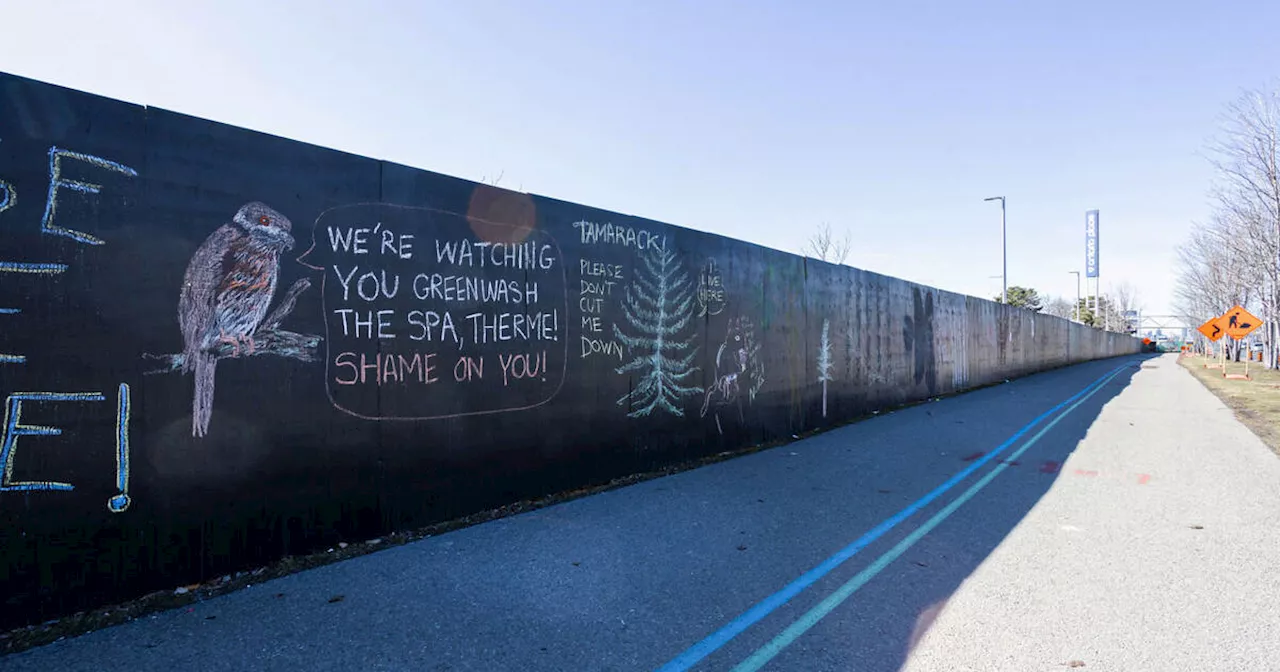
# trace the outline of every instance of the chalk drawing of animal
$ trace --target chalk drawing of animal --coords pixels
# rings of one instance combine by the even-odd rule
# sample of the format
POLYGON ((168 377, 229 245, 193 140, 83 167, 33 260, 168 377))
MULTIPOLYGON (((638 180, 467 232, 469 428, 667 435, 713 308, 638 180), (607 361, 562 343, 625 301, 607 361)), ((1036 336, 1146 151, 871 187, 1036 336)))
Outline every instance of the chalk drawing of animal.
POLYGON ((739 392, 738 377, 745 369, 745 351, 740 349, 737 351, 738 357, 738 370, 720 375, 719 368, 727 344, 722 344, 717 354, 717 377, 713 384, 708 387, 700 414, 704 418, 713 400, 719 405, 731 403, 736 399, 739 392))
POLYGON ((236 357, 244 347, 250 355, 254 349, 253 334, 265 316, 277 286, 280 254, 294 246, 290 219, 259 201, 242 205, 231 221, 216 229, 194 253, 187 267, 179 302, 179 320, 184 339, 183 373, 194 372, 192 436, 201 437, 207 434, 214 396, 217 355, 215 348, 224 343, 232 345, 236 357))
MULTIPOLYGON (((763 381, 757 355, 759 347, 755 342, 751 322, 745 317, 735 317, 729 321, 726 338, 717 351, 715 365, 716 379, 707 389, 700 415, 704 418, 713 404, 717 406, 730 404, 738 401, 744 379, 748 386, 752 400, 763 381)), ((739 402, 740 416, 743 411, 739 402)))

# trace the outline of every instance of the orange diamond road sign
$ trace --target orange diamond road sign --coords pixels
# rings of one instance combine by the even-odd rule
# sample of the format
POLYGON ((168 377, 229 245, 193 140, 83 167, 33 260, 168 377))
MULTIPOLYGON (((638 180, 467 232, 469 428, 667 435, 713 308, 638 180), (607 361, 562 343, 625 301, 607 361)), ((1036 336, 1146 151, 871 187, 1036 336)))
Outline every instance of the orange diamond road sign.
POLYGON ((1226 321, 1224 330, 1227 335, 1235 339, 1242 339, 1261 325, 1261 320, 1251 314, 1242 307, 1237 305, 1221 317, 1226 321))
POLYGON ((1225 321, 1220 317, 1216 317, 1207 321, 1196 329, 1212 342, 1220 339, 1223 335, 1225 330, 1224 327, 1225 321))

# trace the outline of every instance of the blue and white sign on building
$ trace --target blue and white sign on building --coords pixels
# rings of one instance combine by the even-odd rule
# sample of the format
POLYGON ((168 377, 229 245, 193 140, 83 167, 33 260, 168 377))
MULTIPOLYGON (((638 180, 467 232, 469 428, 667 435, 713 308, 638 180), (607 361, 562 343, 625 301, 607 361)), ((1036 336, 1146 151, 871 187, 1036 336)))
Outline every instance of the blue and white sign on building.
POLYGON ((1085 256, 1086 278, 1097 278, 1099 269, 1098 227, 1099 223, 1099 210, 1091 210, 1086 212, 1086 252, 1085 256))

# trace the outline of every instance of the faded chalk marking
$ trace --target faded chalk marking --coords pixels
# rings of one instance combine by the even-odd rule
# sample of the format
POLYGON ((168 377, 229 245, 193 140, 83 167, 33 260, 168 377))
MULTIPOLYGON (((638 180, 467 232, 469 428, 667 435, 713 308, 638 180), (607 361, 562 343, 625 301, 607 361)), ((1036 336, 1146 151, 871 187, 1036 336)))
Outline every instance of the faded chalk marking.
POLYGON ((12 184, 0 179, 0 196, 3 196, 3 200, 0 200, 0 212, 3 212, 16 204, 16 191, 12 184))
POLYGON ((43 274, 56 274, 61 273, 67 270, 68 266, 64 264, 52 263, 5 262, 0 261, 0 273, 20 273, 43 274))
POLYGON ((22 311, 20 309, 12 308, 0 308, 0 314, 18 314, 22 311))
POLYGON ((25 363, 27 358, 23 355, 0 354, 0 363, 17 364, 25 363))
MULTIPOLYGON (((1075 469, 1073 473, 1078 476, 1089 477, 1101 477, 1119 480, 1121 477, 1114 475, 1106 475, 1097 470, 1075 469)), ((1146 485, 1151 479, 1151 474, 1137 474, 1136 478, 1138 485, 1146 485)), ((1129 477, 1135 476, 1130 473, 1129 477)))

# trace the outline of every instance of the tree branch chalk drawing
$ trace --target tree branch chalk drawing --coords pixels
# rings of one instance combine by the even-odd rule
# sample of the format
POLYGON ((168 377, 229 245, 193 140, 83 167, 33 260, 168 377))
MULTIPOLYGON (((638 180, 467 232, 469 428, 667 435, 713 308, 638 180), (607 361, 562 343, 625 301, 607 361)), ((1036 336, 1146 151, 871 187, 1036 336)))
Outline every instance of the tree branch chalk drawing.
POLYGON ((818 379, 822 384, 822 411, 823 417, 827 417, 827 398, 828 382, 832 380, 832 366, 831 345, 829 335, 829 319, 824 319, 817 361, 818 379))
MULTIPOLYGON (((278 328, 281 321, 291 313, 298 295, 311 287, 311 281, 304 278, 294 283, 281 303, 269 318, 265 319, 252 336, 254 343, 254 351, 237 353, 235 346, 227 342, 216 344, 212 350, 218 360, 236 357, 243 358, 251 356, 272 355, 308 362, 319 361, 318 349, 324 338, 317 335, 299 333, 278 328)), ((161 363, 160 367, 147 371, 145 375, 178 372, 183 370, 186 357, 184 353, 157 355, 147 353, 144 357, 161 363)))
POLYGON ((695 291, 687 273, 682 270, 674 252, 666 249, 655 249, 643 257, 643 266, 638 268, 622 306, 624 315, 633 332, 629 335, 614 324, 615 337, 635 356, 631 361, 615 369, 618 374, 638 372, 639 376, 630 392, 618 399, 617 404, 629 406, 629 417, 643 417, 660 408, 676 416, 683 416, 683 409, 678 404, 681 398, 702 393, 702 387, 684 382, 701 369, 693 364, 697 354, 696 333, 681 339, 680 335, 692 321, 695 291))

